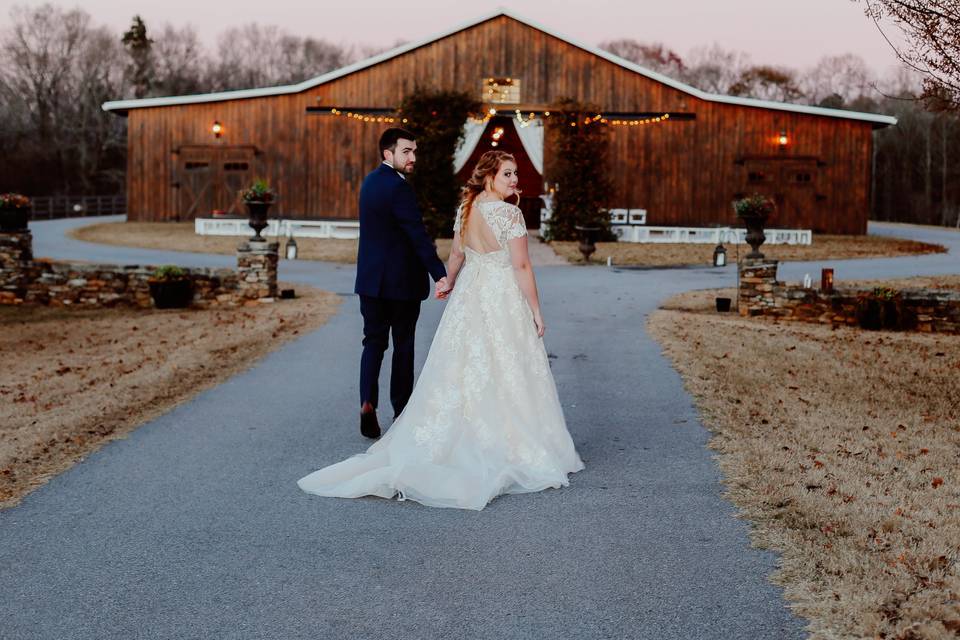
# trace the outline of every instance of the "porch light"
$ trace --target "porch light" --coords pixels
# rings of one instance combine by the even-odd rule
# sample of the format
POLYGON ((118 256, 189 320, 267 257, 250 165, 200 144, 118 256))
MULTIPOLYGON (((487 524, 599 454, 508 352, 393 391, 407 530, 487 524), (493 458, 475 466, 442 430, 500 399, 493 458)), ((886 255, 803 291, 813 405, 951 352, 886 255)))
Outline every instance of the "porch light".
POLYGON ((789 142, 789 138, 786 131, 782 130, 779 134, 778 139, 778 143, 781 148, 785 148, 789 142))
POLYGON ((211 130, 215 138, 220 138, 223 130, 222 124, 218 121, 214 121, 211 127, 211 130))

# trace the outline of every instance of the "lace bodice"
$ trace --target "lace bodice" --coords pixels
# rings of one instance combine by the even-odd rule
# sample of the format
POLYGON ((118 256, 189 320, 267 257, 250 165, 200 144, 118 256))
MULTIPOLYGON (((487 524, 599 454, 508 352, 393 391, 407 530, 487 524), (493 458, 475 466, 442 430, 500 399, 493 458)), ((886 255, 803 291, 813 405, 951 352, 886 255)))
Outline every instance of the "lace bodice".
MULTIPOLYGON (((474 215, 479 212, 495 235, 500 248, 505 248, 509 240, 527 235, 526 225, 520 208, 504 201, 483 201, 475 203, 474 215)), ((462 221, 462 205, 457 211, 453 229, 456 233, 461 229, 462 221)))

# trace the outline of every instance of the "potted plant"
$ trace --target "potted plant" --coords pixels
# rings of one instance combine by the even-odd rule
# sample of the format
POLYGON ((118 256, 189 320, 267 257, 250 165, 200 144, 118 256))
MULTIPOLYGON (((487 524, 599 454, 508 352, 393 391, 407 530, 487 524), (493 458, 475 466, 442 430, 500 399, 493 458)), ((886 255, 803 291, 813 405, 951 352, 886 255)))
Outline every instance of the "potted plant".
POLYGON ((764 255, 759 251, 759 247, 764 243, 765 239, 763 229, 768 218, 775 211, 775 202, 770 198, 759 193, 736 200, 732 203, 737 216, 743 220, 747 230, 746 239, 753 250, 746 257, 750 259, 763 259, 764 255))
POLYGON ((156 269, 152 277, 148 279, 149 288, 156 308, 164 309, 173 308, 184 308, 189 306, 193 298, 192 281, 184 269, 173 265, 165 265, 156 269))
POLYGON ((258 178, 247 188, 240 191, 240 196, 248 211, 249 217, 249 224, 256 234, 249 240, 261 242, 266 241, 259 234, 267 225, 267 211, 276 200, 277 196, 276 192, 265 179, 258 178))
POLYGON ((30 199, 22 194, 14 193, 4 193, 0 195, 0 231, 7 232, 21 232, 28 230, 28 223, 30 216, 30 199))

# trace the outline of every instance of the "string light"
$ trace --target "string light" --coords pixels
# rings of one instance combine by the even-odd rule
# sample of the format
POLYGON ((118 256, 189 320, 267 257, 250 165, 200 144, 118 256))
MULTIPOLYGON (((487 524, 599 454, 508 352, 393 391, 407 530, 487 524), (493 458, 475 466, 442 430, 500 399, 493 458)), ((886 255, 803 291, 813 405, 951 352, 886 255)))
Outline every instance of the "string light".
MULTIPOLYGON (((378 116, 374 115, 366 115, 359 113, 355 113, 351 111, 345 112, 337 108, 333 108, 329 111, 331 115, 341 116, 364 122, 393 123, 398 119, 395 116, 383 115, 378 116)), ((403 122, 407 122, 407 120, 403 118, 403 122)))
MULTIPOLYGON (((612 119, 599 113, 585 117, 582 122, 576 121, 570 122, 570 126, 575 127, 579 124, 586 126, 598 122, 605 125, 618 126, 639 126, 662 123, 670 120, 670 114, 666 113, 656 116, 629 118, 620 117, 612 119)), ((405 124, 409 122, 408 118, 401 118, 397 113, 384 115, 366 114, 349 111, 345 112, 338 108, 331 108, 329 112, 332 115, 345 117, 362 122, 385 123, 391 124, 397 122, 405 124)), ((527 127, 538 117, 536 113, 532 111, 525 115, 518 107, 514 112, 514 117, 520 127, 527 127)), ((486 122, 499 114, 495 107, 491 107, 480 117, 473 116, 469 119, 477 124, 486 122)), ((781 132, 778 141, 783 146, 789 139, 785 132, 781 132)), ((543 111, 541 118, 551 118, 551 111, 543 111)))

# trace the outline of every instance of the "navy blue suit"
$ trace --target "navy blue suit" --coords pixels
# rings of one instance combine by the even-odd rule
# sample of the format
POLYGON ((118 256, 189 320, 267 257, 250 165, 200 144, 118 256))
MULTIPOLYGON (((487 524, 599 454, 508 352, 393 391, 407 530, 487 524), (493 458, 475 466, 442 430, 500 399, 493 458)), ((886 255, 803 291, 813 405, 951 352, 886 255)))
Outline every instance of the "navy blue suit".
POLYGON ((361 405, 367 401, 377 408, 379 374, 389 335, 393 335, 393 356, 390 394, 395 416, 402 412, 412 391, 414 380, 414 353, 415 331, 421 301, 429 296, 431 288, 428 274, 436 281, 446 275, 445 267, 437 255, 435 246, 424 226, 413 188, 396 170, 386 164, 382 164, 367 175, 361 187, 359 201, 360 233, 355 291, 360 297, 364 328, 363 351, 361 359, 360 388, 361 405))

